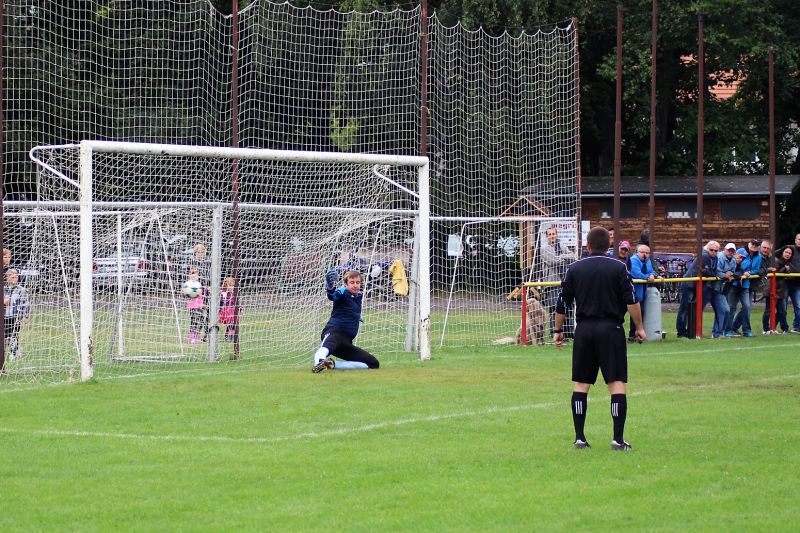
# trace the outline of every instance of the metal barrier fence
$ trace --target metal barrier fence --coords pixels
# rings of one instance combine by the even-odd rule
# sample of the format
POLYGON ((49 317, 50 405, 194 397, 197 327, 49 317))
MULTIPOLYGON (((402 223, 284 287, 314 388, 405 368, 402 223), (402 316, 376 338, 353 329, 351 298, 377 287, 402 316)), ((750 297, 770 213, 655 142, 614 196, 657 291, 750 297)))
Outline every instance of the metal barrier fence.
MULTIPOLYGON (((631 280, 635 284, 643 284, 664 285, 678 283, 695 282, 695 294, 702 294, 703 282, 715 282, 724 281, 726 278, 710 277, 694 277, 672 278, 657 277, 652 281, 637 279, 631 280)), ((777 278, 800 278, 800 273, 767 273, 770 285, 770 331, 776 331, 777 278)), ((553 281, 547 282, 542 281, 538 282, 526 282, 522 284, 522 313, 521 344, 527 344, 526 334, 527 310, 527 288, 535 288, 561 286, 561 281, 553 281)), ((705 305, 701 298, 696 298, 694 303, 695 307, 695 332, 696 338, 702 338, 702 311, 705 305)), ((762 276, 756 275, 743 276, 738 279, 757 280, 762 276)))

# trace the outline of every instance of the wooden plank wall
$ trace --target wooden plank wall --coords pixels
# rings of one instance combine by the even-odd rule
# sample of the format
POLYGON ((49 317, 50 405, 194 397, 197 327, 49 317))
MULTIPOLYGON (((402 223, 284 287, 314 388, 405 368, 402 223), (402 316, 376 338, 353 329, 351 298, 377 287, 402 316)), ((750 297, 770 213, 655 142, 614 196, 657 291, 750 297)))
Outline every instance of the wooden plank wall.
MULTIPOLYGON (((769 205, 760 205, 759 218, 746 220, 722 220, 720 212, 720 206, 724 199, 707 199, 704 203, 703 244, 711 239, 719 241, 723 247, 728 242, 734 242, 739 248, 753 238, 761 239, 769 237, 769 205)), ((666 219, 666 202, 656 199, 655 212, 655 229, 651 244, 654 250, 664 252, 691 253, 695 251, 696 227, 696 219, 666 219)), ((641 231, 647 228, 649 221, 648 200, 641 200, 638 205, 637 218, 628 218, 620 219, 621 231, 617 232, 618 240, 627 240, 634 244, 638 241, 641 231)), ((584 198, 582 208, 583 220, 589 220, 592 226, 599 224, 607 228, 612 226, 613 219, 600 219, 601 200, 584 198)))

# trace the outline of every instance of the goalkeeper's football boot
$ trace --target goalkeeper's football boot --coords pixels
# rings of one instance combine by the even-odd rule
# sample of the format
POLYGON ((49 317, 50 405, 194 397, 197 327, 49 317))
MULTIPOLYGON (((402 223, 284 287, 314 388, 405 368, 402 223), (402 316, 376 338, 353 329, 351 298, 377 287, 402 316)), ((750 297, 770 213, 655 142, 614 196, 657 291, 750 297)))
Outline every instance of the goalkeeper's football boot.
POLYGON ((611 445, 611 449, 617 451, 632 451, 632 446, 624 440, 620 443, 615 440, 612 440, 611 445))
POLYGON ((574 448, 577 449, 586 449, 591 448, 591 447, 588 442, 585 441, 580 439, 577 439, 574 443, 574 448))
POLYGON ((321 372, 327 369, 329 370, 334 368, 335 364, 333 360, 329 358, 327 358, 320 361, 312 367, 312 372, 317 373, 321 372))

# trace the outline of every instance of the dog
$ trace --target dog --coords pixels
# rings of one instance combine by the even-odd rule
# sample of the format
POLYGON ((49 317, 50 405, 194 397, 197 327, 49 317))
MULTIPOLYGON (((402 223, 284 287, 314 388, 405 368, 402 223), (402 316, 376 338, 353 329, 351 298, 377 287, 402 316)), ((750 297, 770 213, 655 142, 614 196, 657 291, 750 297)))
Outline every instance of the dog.
MULTIPOLYGON (((531 344, 544 345, 545 319, 545 310, 539 299, 541 294, 534 288, 530 288, 527 292, 528 296, 526 307, 526 344, 531 345, 531 344)), ((493 344, 497 345, 518 344, 522 344, 522 325, 517 330, 515 337, 505 337, 495 340, 493 344)))
MULTIPOLYGON (((526 305, 526 340, 527 344, 545 345, 544 337, 545 329, 545 311, 543 306, 539 300, 539 294, 534 287, 528 290, 528 297, 526 305)), ((520 326, 515 337, 517 344, 522 344, 522 326, 520 326)))

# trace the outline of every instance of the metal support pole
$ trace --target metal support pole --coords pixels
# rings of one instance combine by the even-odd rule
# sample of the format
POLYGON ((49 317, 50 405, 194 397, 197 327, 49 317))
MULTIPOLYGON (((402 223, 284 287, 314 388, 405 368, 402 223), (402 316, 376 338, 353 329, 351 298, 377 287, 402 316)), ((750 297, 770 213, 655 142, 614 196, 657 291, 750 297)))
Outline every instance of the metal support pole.
POLYGON ((769 217, 770 239, 774 246, 776 246, 777 233, 776 202, 776 190, 775 133, 774 98, 774 68, 775 48, 770 46, 769 53, 769 125, 769 142, 770 146, 769 159, 769 217))
MULTIPOLYGON (((698 266, 698 275, 702 277, 703 205, 704 179, 703 169, 704 155, 704 110, 705 82, 704 31, 704 13, 698 13, 698 99, 697 140, 697 182, 696 186, 697 194, 696 251, 696 259, 698 266)), ((701 339, 703 326, 702 315, 703 304, 702 299, 702 281, 698 281, 696 304, 696 337, 701 339)))
POLYGON ((624 8, 618 5, 617 10, 617 50, 616 65, 617 69, 616 92, 615 129, 614 168, 613 226, 615 233, 613 247, 615 258, 618 254, 620 230, 619 223, 620 214, 621 172, 622 105, 622 87, 623 67, 622 63, 623 59, 622 51, 623 45, 623 22, 624 8))
POLYGON ((650 143, 649 166, 649 197, 648 210, 649 214, 648 225, 648 229, 651 248, 654 244, 655 214, 655 199, 656 147, 656 116, 657 94, 656 90, 657 60, 657 33, 658 11, 657 0, 652 0, 652 32, 651 55, 651 78, 650 101, 650 143))

